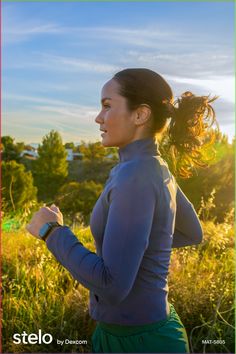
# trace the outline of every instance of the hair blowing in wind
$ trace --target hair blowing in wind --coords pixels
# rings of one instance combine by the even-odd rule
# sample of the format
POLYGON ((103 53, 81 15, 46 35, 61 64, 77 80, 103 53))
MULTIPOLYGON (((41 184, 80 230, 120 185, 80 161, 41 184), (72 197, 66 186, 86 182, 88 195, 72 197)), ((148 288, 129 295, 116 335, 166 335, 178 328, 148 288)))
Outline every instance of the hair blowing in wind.
POLYGON ((170 168, 176 176, 187 178, 191 177, 196 168, 203 167, 207 167, 208 163, 214 156, 214 150, 213 145, 215 138, 215 132, 212 125, 215 123, 218 130, 218 124, 215 117, 215 111, 211 105, 217 98, 215 95, 212 99, 210 96, 197 96, 188 91, 184 93, 175 101, 171 87, 161 75, 151 70, 144 68, 129 68, 121 71, 115 74, 114 79, 120 84, 120 94, 126 98, 129 109, 132 110, 143 104, 147 105, 151 108, 152 116, 152 124, 148 135, 159 137, 160 142, 160 150, 164 158, 168 161, 170 168), (169 117, 171 120, 168 126, 169 117))
POLYGON ((174 103, 170 123, 167 129, 167 134, 163 138, 163 142, 162 147, 171 160, 171 164, 175 174, 181 177, 186 178, 191 177, 194 171, 198 167, 207 167, 209 161, 215 157, 213 145, 215 139, 215 132, 213 128, 214 123, 218 130, 218 124, 215 117, 215 112, 211 104, 213 102, 217 99, 217 96, 210 98, 210 96, 197 96, 188 91, 181 95, 174 103))

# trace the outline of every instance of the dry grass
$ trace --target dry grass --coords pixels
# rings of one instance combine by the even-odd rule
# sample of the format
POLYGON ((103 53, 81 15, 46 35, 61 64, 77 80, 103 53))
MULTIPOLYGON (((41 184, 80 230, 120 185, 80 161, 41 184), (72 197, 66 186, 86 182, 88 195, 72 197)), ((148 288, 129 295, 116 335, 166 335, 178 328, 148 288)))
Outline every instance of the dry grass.
MULTIPOLYGON (((5 352, 91 352, 91 335, 95 325, 94 321, 89 318, 87 305, 88 299, 88 291, 77 282, 71 276, 54 258, 41 241, 33 238, 23 230, 12 232, 5 232, 2 239, 3 287, 3 348, 5 352), (38 333, 39 328, 45 333, 53 334, 54 341, 49 345, 14 344, 12 340, 13 333, 22 333, 25 329, 26 333, 38 333), (88 345, 56 345, 56 339, 79 339, 88 341, 88 345)), ((185 326, 189 335, 192 352, 200 352, 223 353, 234 352, 234 235, 232 223, 226 218, 225 223, 217 225, 210 221, 203 223, 204 233, 204 240, 201 245, 174 250, 172 254, 169 278, 169 301, 173 303, 185 326), (225 340, 225 344, 203 345, 202 339, 225 340)), ((93 250, 94 246, 89 227, 75 231, 86 247, 93 250)))

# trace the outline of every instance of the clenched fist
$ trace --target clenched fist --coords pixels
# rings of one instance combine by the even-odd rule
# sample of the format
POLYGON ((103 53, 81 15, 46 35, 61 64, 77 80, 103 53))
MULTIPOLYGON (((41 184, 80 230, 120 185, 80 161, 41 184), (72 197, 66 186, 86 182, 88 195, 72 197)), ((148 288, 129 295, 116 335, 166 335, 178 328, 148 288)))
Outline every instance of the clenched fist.
POLYGON ((53 204, 50 208, 48 207, 43 207, 39 209, 39 211, 34 214, 30 222, 27 226, 26 228, 29 233, 38 238, 40 238, 39 236, 39 232, 41 228, 45 223, 52 222, 57 222, 61 225, 63 225, 63 216, 58 207, 57 207, 53 204))

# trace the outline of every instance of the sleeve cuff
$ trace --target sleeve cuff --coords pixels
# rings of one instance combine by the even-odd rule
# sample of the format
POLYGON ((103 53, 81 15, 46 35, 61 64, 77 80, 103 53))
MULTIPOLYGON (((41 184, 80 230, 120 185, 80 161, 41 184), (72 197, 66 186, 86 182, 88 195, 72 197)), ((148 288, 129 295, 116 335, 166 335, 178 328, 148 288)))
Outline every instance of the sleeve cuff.
POLYGON ((61 234, 62 229, 68 229, 68 227, 66 226, 59 226, 55 228, 50 232, 45 241, 47 245, 48 246, 49 246, 53 239, 59 235, 61 234))

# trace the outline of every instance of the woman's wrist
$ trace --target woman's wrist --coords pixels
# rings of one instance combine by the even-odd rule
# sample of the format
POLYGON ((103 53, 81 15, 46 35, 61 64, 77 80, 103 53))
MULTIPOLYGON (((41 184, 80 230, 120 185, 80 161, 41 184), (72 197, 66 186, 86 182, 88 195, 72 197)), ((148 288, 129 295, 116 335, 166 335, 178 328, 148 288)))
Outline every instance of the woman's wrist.
POLYGON ((53 233, 54 235, 54 232, 64 226, 62 225, 60 226, 54 227, 48 234, 44 240, 46 242, 53 233))

